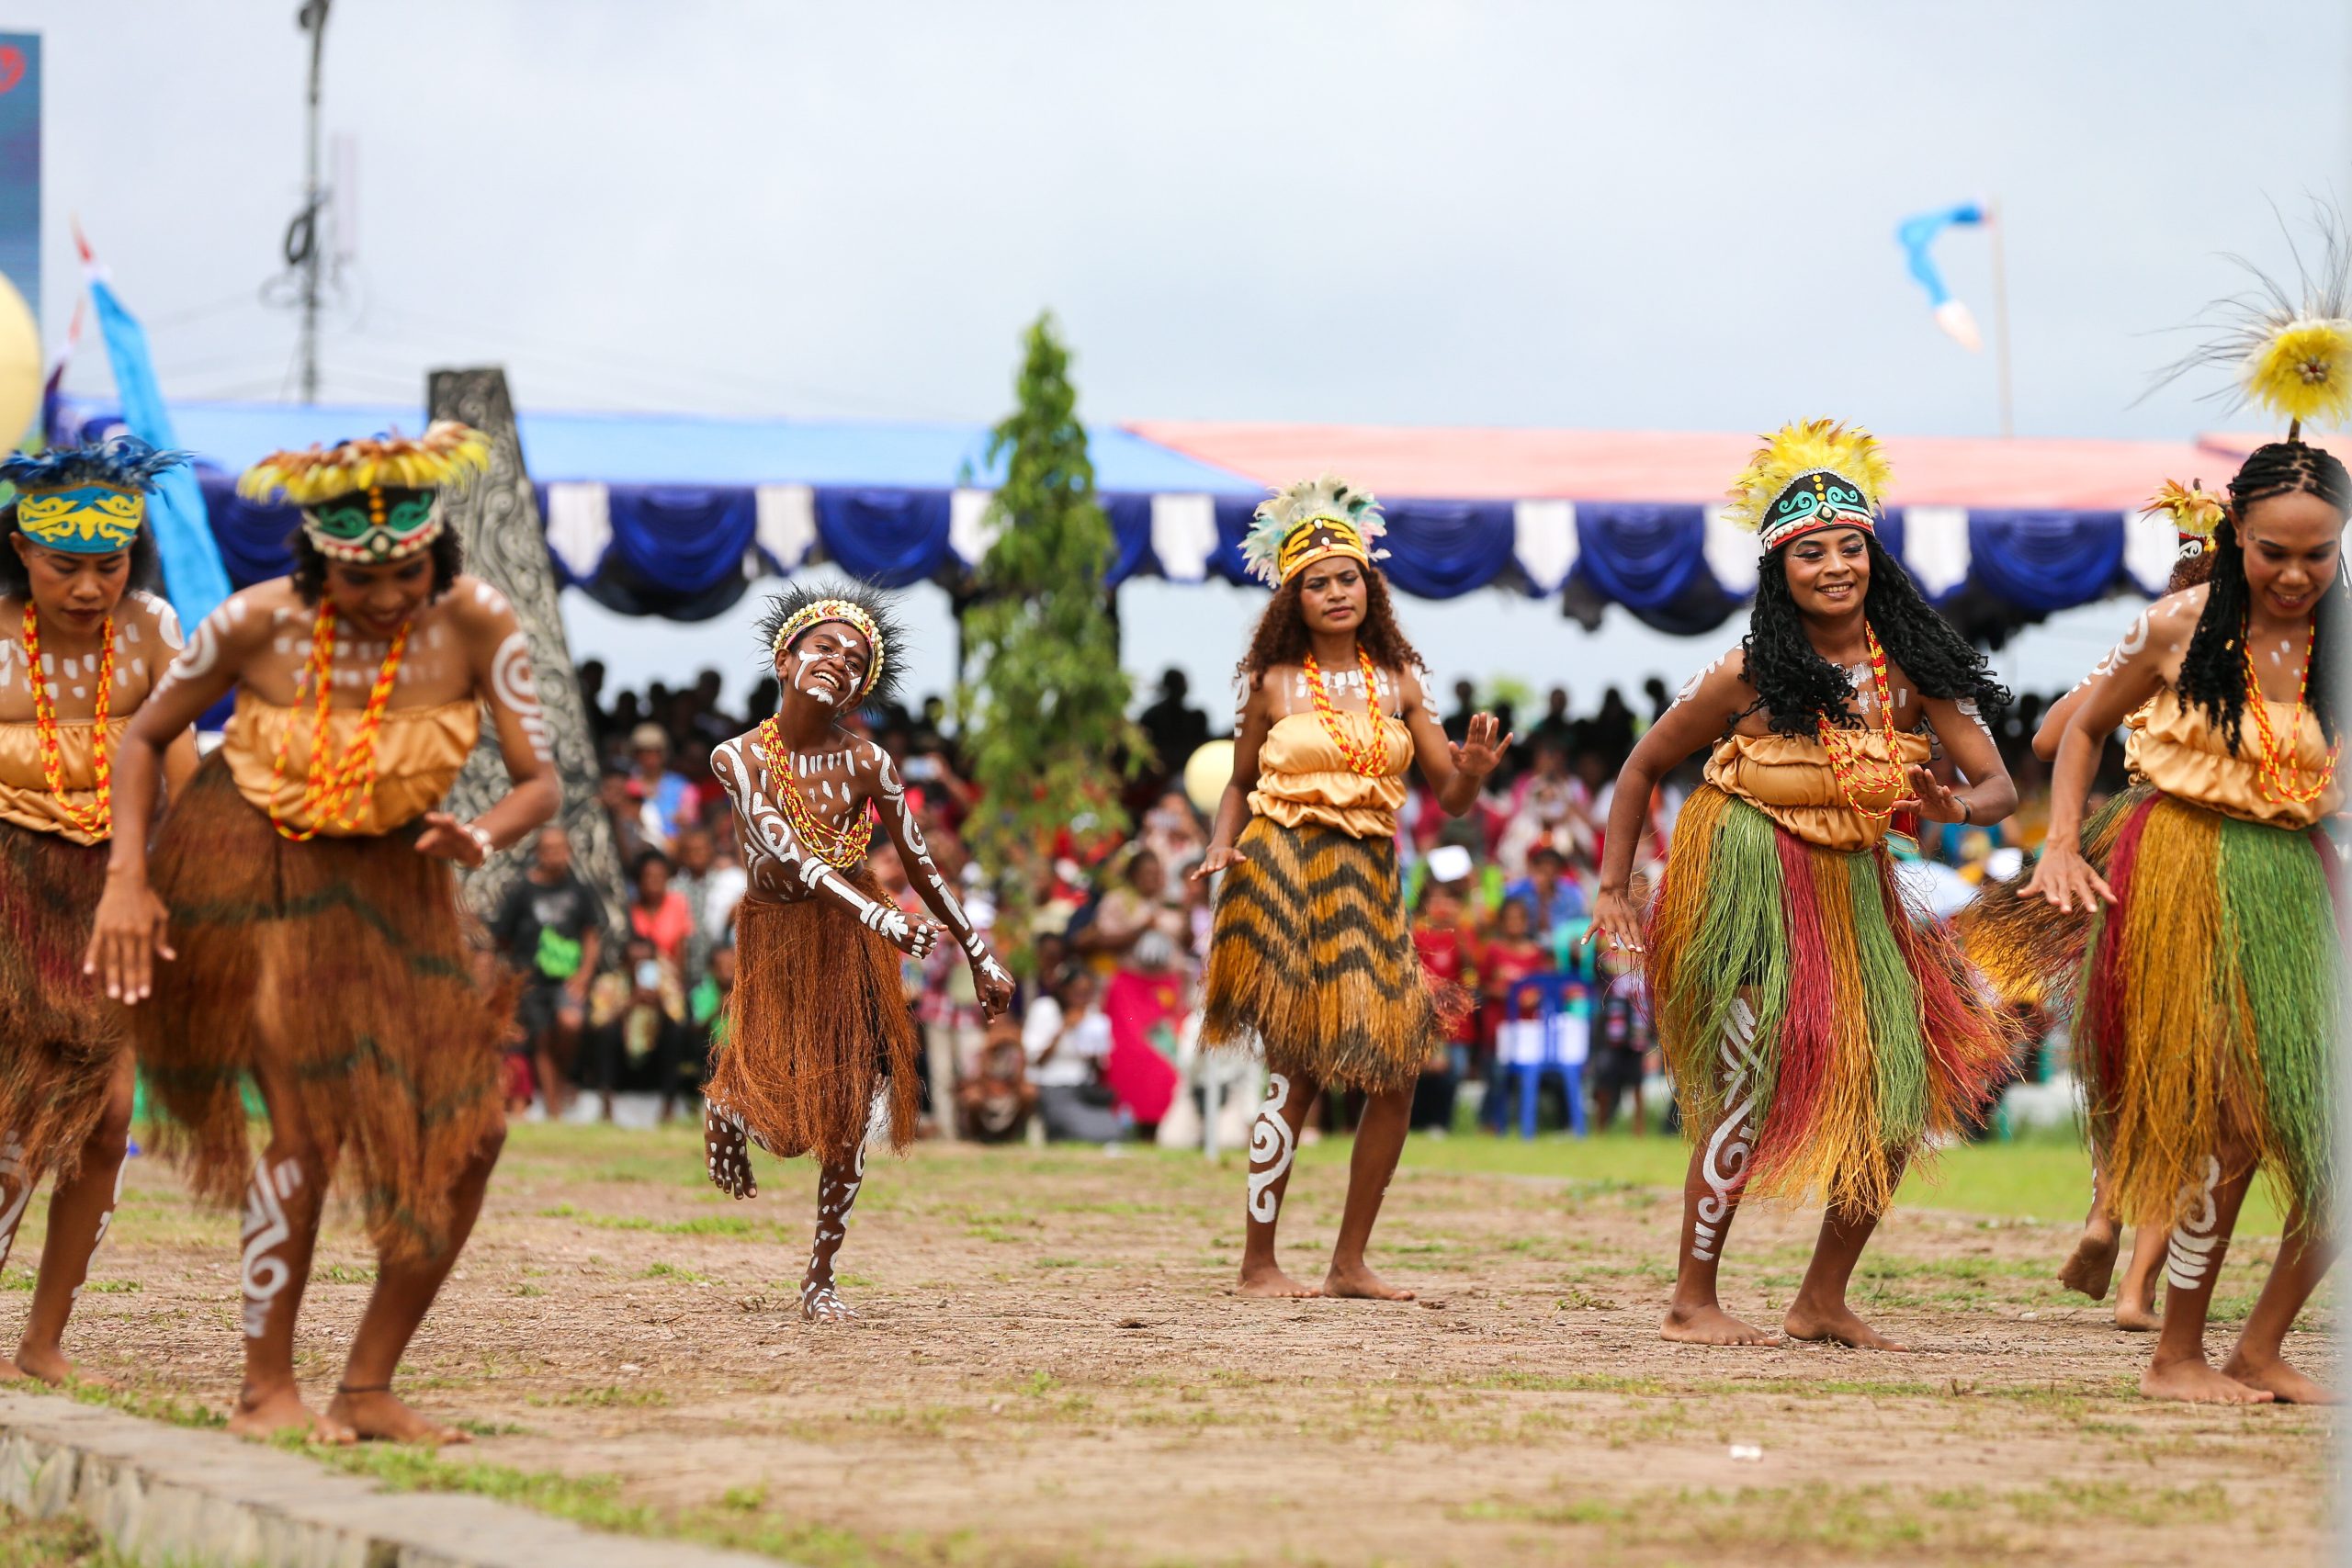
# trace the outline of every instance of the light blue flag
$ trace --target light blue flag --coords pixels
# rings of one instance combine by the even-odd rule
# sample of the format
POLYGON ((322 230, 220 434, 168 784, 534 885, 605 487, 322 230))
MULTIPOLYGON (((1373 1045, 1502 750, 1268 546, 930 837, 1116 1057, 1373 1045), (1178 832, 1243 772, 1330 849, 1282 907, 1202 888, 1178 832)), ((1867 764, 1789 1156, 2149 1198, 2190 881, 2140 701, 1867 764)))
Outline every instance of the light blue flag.
MULTIPOLYGON (((192 468, 183 465, 159 477, 147 509, 148 523, 158 548, 167 595, 183 625, 192 627, 230 595, 230 583, 209 525, 209 513, 192 468)), ((169 414, 154 373, 143 326, 122 304, 107 282, 94 274, 87 283, 120 400, 121 417, 130 432, 160 450, 175 447, 169 414)))
POLYGON ((1969 351, 1981 349, 1982 335, 1967 306, 1951 296, 1932 256, 1932 243, 1944 230, 1954 225, 1974 226, 1983 224, 1987 217, 1980 205, 1971 202, 1906 219, 1897 226, 1896 238, 1905 253, 1909 272, 1927 292, 1938 325, 1969 351))

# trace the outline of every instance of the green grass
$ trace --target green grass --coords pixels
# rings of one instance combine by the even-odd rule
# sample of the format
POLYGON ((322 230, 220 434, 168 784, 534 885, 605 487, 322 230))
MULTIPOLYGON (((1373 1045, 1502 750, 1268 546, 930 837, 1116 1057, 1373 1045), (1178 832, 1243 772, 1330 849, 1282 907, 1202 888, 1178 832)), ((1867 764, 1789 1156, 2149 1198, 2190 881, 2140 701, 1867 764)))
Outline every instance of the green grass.
POLYGON ((135 1568, 133 1563, 107 1548, 89 1523, 76 1515, 39 1521, 0 1505, 0 1568, 135 1568))

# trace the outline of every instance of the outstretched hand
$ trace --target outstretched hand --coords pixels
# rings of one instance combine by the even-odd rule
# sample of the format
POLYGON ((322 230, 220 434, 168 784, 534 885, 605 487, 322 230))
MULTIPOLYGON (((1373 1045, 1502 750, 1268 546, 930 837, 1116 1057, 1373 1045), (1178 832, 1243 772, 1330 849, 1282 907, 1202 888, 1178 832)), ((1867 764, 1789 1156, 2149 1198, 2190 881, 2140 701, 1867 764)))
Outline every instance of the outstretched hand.
POLYGON ((488 856, 487 845, 448 812, 435 811, 426 813, 423 819, 424 827, 413 843, 417 852, 450 861, 468 869, 478 868, 486 863, 488 856))
POLYGON ((1576 941, 1579 951, 1606 938, 1608 949, 1640 955, 1645 953, 1640 915, 1627 891, 1602 890, 1597 897, 1589 926, 1576 941))
POLYGON ((165 907, 143 878, 134 879, 109 874, 96 911, 93 933, 85 953, 84 974, 99 980, 108 997, 133 1005, 152 994, 154 958, 173 960, 177 956, 168 942, 169 915, 165 907))
POLYGON ((2109 884, 2092 868, 2075 846, 2053 840, 2043 851, 2030 878, 2018 891, 2018 897, 2041 897, 2064 912, 2096 913, 2101 902, 2111 904, 2117 900, 2109 884))
POLYGON ((1893 809, 1897 812, 1914 812, 1925 820, 1948 823, 1963 821, 1969 816, 1959 795, 1946 786, 1926 766, 1913 765, 1907 771, 1907 795, 1894 803, 1893 809))
POLYGON ((1516 739, 1515 733, 1502 738, 1500 721, 1491 715, 1481 713, 1471 717, 1464 740, 1458 742, 1449 742, 1453 764, 1457 771, 1482 781, 1494 772, 1516 739))
POLYGON ((1202 882, 1235 864, 1249 858, 1232 845, 1211 845, 1203 859, 1189 874, 1188 881, 1202 882))

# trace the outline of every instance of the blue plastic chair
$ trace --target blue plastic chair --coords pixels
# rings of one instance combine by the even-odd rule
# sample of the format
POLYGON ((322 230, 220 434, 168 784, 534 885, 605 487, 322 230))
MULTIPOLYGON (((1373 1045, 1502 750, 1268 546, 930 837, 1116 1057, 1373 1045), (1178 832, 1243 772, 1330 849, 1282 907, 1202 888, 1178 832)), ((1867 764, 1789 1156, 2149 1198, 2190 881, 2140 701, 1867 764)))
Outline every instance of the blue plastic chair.
POLYGON ((1503 1071, 1517 1095, 1521 1137, 1531 1140, 1536 1136, 1541 1082, 1546 1075, 1557 1075, 1563 1083, 1569 1129, 1578 1138, 1588 1134, 1588 1112, 1581 1089, 1582 1060, 1569 1058, 1564 1043, 1562 1023, 1571 1014, 1573 1003, 1587 1003, 1589 1011, 1589 986, 1580 975, 1554 973, 1529 976, 1514 985, 1507 995, 1508 1019, 1519 1021, 1530 998, 1535 1000, 1543 1042, 1542 1054, 1534 1063, 1510 1063, 1503 1071))

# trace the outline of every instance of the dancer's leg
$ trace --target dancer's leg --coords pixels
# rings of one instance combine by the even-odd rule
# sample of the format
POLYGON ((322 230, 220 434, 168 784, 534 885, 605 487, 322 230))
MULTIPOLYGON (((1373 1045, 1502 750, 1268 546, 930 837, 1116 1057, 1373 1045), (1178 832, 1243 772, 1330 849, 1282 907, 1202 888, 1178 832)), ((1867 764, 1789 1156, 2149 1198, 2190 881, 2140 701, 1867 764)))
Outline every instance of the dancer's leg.
POLYGON ((1773 1344, 1775 1337, 1724 1312, 1718 1300, 1717 1277, 1722 1249, 1743 1191, 1757 1134, 1750 1121, 1754 1101, 1745 1091, 1747 1074, 1747 1052, 1754 1033, 1753 1015, 1744 1001, 1733 1005, 1719 1054, 1719 1067, 1724 1077, 1726 1111, 1692 1153, 1687 1174, 1675 1289, 1660 1329, 1664 1337, 1679 1342, 1730 1345, 1773 1344))
POLYGON ((2279 1252, 2233 1350, 2222 1370, 2232 1381, 2270 1393, 2278 1403, 2336 1403, 2336 1396, 2286 1363, 2281 1355, 2283 1338, 2334 1259, 2335 1245, 2331 1238, 2312 1226, 2300 1203, 2290 1217, 2279 1252))
MULTIPOLYGON (((35 1174, 27 1166, 21 1143, 14 1132, 0 1130, 0 1269, 5 1269, 35 1184, 35 1174)), ((25 1375, 14 1361, 0 1356, 0 1382, 18 1381, 25 1375)))
POLYGON ((2097 1302, 2105 1300, 2119 1249, 2120 1229, 2116 1217, 2109 1210, 2103 1168, 2093 1163, 2094 1194, 2081 1237, 2057 1276, 2062 1286, 2097 1302))
POLYGON ((1370 1269, 1363 1255, 1409 1129, 1413 1089, 1406 1089, 1369 1096, 1355 1133, 1345 1209, 1332 1259, 1321 1290, 1328 1296, 1397 1301, 1414 1300, 1413 1292, 1387 1285, 1370 1269))
POLYGON ((73 1364, 62 1350, 62 1335, 86 1276, 91 1258, 108 1229, 118 1204, 135 1091, 135 1067, 128 1051, 119 1055, 110 1077, 106 1110, 84 1145, 76 1176, 54 1190, 33 1303, 15 1363, 26 1374, 47 1382, 61 1383, 73 1374, 73 1364))
POLYGON ((1832 1204, 1826 1214, 1807 1273, 1786 1315, 1783 1329, 1792 1340, 1826 1340, 1859 1348, 1902 1350, 1906 1348, 1876 1332, 1852 1312, 1846 1301, 1851 1272, 1881 1217, 1878 1213, 1852 1204, 1832 1204))
POLYGON ((862 1143, 845 1158, 837 1156, 825 1162, 820 1174, 817 1226, 811 1257, 800 1292, 803 1319, 813 1322, 847 1321, 857 1315, 837 1293, 833 1261, 845 1237, 848 1219, 863 1182, 865 1150, 862 1143))
POLYGON ((277 1092, 276 1076, 266 1069, 256 1076, 271 1121, 271 1137, 250 1179, 242 1238, 242 1280, 245 1375, 227 1428, 237 1435, 267 1438, 286 1429, 300 1430, 329 1441, 353 1442, 352 1429, 329 1416, 314 1416, 301 1399, 291 1365, 294 1330, 310 1269, 323 1202, 327 1168, 300 1117, 297 1096, 277 1092))
POLYGON ((418 1415, 390 1391, 400 1361, 414 1333, 460 1254, 480 1213, 490 1177, 497 1162, 505 1136, 503 1126, 484 1139, 461 1170, 453 1188, 450 1228, 445 1247, 433 1257, 398 1263, 379 1258, 378 1279, 356 1330, 341 1384, 327 1413, 363 1438, 405 1442, 459 1443, 470 1440, 461 1430, 434 1423, 418 1415))
POLYGON ((2166 1253, 2166 1239, 2162 1230, 2142 1224, 2133 1228, 2132 1251, 2118 1285, 2114 1318, 2118 1327, 2132 1332, 2151 1332, 2161 1326, 2154 1292, 2166 1253))
POLYGON ((1245 1248, 1237 1289, 1240 1295, 1264 1297, 1308 1297, 1319 1292, 1291 1278, 1276 1263, 1275 1247, 1278 1221, 1303 1123, 1318 1087, 1304 1074, 1294 1076, 1269 1072, 1267 1095, 1251 1132, 1245 1213, 1245 1248))
POLYGON ((2171 1233, 2165 1269, 2167 1291, 2163 1320, 2152 1359, 2140 1382, 2146 1396, 2205 1403, 2239 1404, 2270 1402, 2272 1392, 2242 1383, 2208 1364, 2202 1341, 2207 1316, 2236 1217, 2252 1178, 2251 1162, 2231 1158, 2242 1174, 2225 1179, 2223 1158, 2209 1156, 2205 1176, 2183 1193, 2187 1216, 2171 1233))

